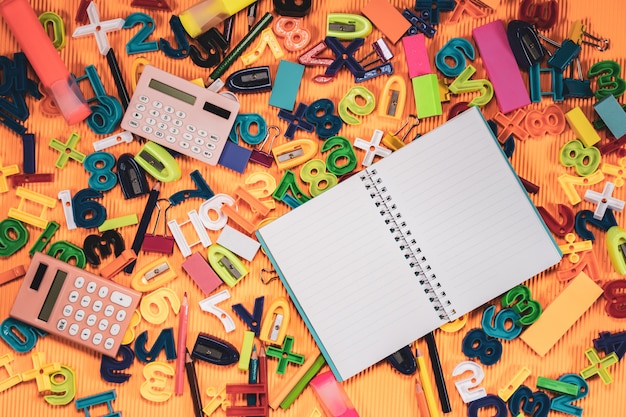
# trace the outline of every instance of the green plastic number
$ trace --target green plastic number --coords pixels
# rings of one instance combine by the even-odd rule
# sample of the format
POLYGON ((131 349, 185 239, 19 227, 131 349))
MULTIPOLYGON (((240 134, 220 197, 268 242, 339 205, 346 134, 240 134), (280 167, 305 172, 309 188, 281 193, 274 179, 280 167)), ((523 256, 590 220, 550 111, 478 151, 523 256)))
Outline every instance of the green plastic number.
POLYGON ((458 94, 468 92, 480 92, 480 95, 468 103, 468 106, 484 106, 492 99, 494 92, 491 82, 485 79, 480 79, 470 80, 471 76, 477 71, 472 65, 468 65, 460 74, 449 86, 449 90, 455 94, 458 94))
POLYGON ((51 392, 59 395, 45 395, 44 400, 52 405, 67 405, 74 399, 76 391, 76 387, 75 374, 73 370, 65 365, 61 365, 61 369, 58 371, 50 374, 51 392))
POLYGON ((595 93, 596 98, 599 100, 611 94, 617 97, 621 96, 626 89, 626 81, 620 77, 621 67, 617 62, 610 60, 606 60, 593 64, 588 72, 587 77, 590 79, 597 77, 597 89, 595 93))
POLYGON ((29 233, 23 223, 18 220, 12 218, 8 218, 0 221, 0 256, 7 257, 15 253, 27 243, 29 237, 29 233))
POLYGON ((339 176, 346 174, 352 171, 356 168, 358 160, 354 148, 349 140, 341 136, 333 136, 325 141, 322 146, 321 153, 329 151, 331 152, 327 155, 326 162, 327 170, 334 175, 339 176))
POLYGON ((589 176, 595 172, 601 163, 601 152, 595 147, 591 146, 585 148, 581 141, 575 139, 566 143, 561 149, 560 156, 560 161, 564 166, 569 167, 574 166, 577 174, 581 176, 589 176))
POLYGON ((286 170, 280 182, 273 193, 272 197, 279 201, 282 201, 285 195, 290 192, 292 196, 302 204, 310 200, 310 197, 303 192, 296 181, 296 177, 294 173, 290 170, 286 170))
POLYGON ((326 170, 326 164, 321 159, 313 159, 304 164, 300 172, 300 177, 305 183, 309 184, 309 192, 314 197, 335 186, 339 182, 336 176, 326 170))
POLYGON ((358 125, 362 123, 359 119, 352 115, 351 113, 361 116, 369 115, 376 108, 376 99, 372 92, 366 88, 361 86, 357 86, 350 89, 346 95, 341 100, 338 105, 338 112, 342 120, 346 123, 352 125, 358 125), (365 103, 361 104, 356 101, 359 97, 365 103))
POLYGON ((501 301, 503 307, 509 307, 521 317, 517 323, 521 325, 529 325, 535 322, 539 318, 542 313, 542 306, 537 300, 532 299, 530 289, 524 285, 518 285, 506 293, 503 297, 501 301))

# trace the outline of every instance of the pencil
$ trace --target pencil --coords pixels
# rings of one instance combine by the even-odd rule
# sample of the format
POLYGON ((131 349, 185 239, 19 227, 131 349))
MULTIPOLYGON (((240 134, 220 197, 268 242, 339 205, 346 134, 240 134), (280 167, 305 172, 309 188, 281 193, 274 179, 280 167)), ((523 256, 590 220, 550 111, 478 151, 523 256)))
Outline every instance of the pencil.
POLYGON ((209 76, 210 84, 226 72, 234 62, 241 55, 269 24, 273 19, 273 15, 268 11, 251 29, 237 45, 232 50, 229 54, 225 56, 223 60, 213 71, 209 76))
MULTIPOLYGON (((258 379, 259 356, 255 345, 252 353, 249 366, 248 383, 252 384, 256 384, 258 379)), ((256 406, 256 394, 247 394, 247 406, 256 406)))
POLYGON ((433 370, 436 384, 443 413, 449 413, 452 411, 446 385, 443 372, 435 339, 433 333, 429 332, 425 337, 428 348, 429 357, 431 362, 431 366, 433 370))
POLYGON ((430 416, 427 404, 426 399, 422 386, 418 380, 416 380, 416 385, 415 389, 417 401, 418 409, 420 417, 426 417, 430 416))
POLYGON ((189 383, 194 409, 195 417, 204 417, 203 410, 202 401, 200 392, 194 363, 189 351, 185 348, 185 366, 187 377, 189 383))
POLYGON ((425 395, 430 417, 439 417, 439 411, 438 413, 437 403, 434 394, 433 388, 428 374, 426 365, 425 360, 419 348, 416 351, 416 361, 417 361, 419 377, 424 394, 425 395))
MULTIPOLYGON (((149 196, 137 230, 131 248, 137 255, 141 249, 145 235, 158 199, 160 191, 161 183, 157 181, 152 188, 149 194, 149 196)), ((132 273, 136 264, 136 260, 131 263, 123 271, 129 274, 132 273)))
POLYGON ((186 344, 188 321, 188 315, 189 307, 187 294, 185 291, 179 314, 179 319, 178 338, 175 379, 175 395, 183 395, 184 385, 185 361, 186 344))
POLYGON ((258 2, 256 1, 249 6, 247 11, 248 13, 248 25, 250 31, 252 27, 255 24, 257 15, 257 10, 258 2))

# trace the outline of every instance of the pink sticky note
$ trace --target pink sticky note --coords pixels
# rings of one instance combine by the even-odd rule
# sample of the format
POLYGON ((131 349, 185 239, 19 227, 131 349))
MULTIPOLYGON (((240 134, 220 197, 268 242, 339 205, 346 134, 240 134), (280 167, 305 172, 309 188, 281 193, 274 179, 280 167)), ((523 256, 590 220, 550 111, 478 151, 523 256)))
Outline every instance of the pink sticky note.
POLYGON ((425 43, 425 37, 422 33, 415 35, 402 37, 402 42, 408 67, 409 78, 413 78, 432 73, 429 61, 429 58, 425 43))

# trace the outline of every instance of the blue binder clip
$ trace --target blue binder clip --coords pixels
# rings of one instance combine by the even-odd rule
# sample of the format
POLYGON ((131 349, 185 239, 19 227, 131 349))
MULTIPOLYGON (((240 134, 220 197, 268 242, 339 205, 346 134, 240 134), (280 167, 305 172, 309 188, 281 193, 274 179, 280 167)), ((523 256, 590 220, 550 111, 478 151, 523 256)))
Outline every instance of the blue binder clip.
POLYGON ((422 16, 430 16, 430 12, 426 11, 422 11, 421 16, 417 15, 407 8, 402 11, 402 16, 411 23, 411 27, 407 31, 407 35, 415 35, 421 32, 427 37, 430 38, 434 37, 437 29, 426 21, 422 16))

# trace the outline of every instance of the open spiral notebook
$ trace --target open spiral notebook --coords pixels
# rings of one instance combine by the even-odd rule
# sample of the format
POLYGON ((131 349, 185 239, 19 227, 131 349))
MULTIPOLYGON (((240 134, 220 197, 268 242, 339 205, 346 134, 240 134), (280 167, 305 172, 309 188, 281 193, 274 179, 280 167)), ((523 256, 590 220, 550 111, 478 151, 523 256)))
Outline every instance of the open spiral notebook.
POLYGON ((560 261, 561 252, 526 193, 479 110, 472 108, 257 231, 257 235, 286 288, 338 380, 349 378, 438 327, 476 308, 560 261))

